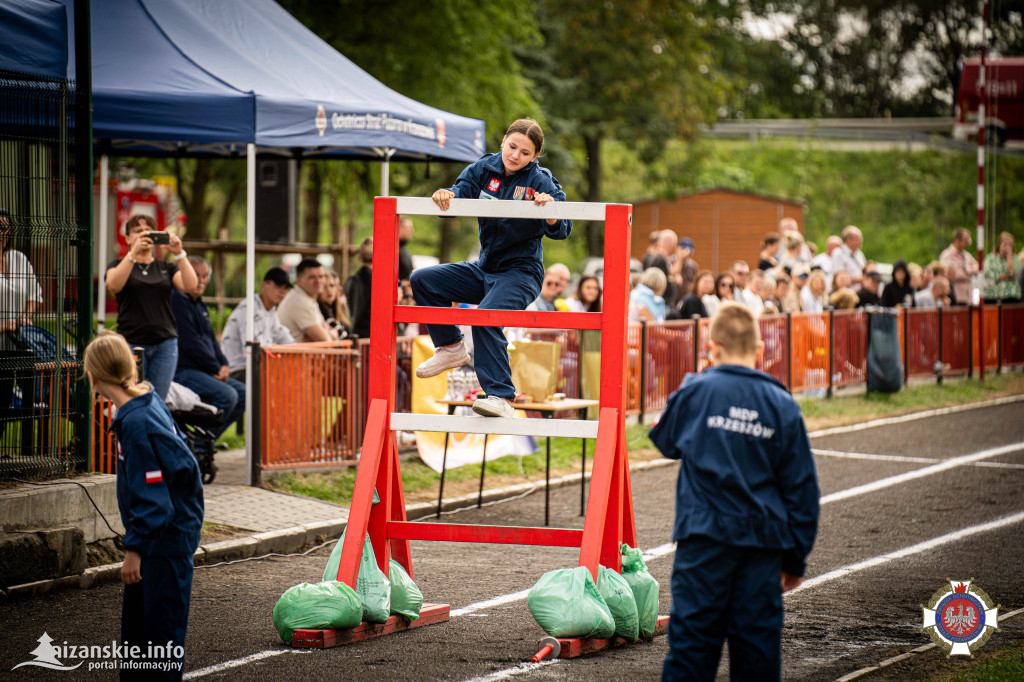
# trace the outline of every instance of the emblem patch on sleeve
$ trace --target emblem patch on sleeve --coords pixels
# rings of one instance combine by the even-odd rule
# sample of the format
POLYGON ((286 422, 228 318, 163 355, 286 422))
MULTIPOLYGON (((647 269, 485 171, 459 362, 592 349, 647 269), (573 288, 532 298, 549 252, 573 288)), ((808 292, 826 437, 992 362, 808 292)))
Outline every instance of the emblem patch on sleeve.
POLYGON ((159 483, 163 482, 162 470, 159 469, 145 472, 146 483, 149 484, 155 483, 159 483))

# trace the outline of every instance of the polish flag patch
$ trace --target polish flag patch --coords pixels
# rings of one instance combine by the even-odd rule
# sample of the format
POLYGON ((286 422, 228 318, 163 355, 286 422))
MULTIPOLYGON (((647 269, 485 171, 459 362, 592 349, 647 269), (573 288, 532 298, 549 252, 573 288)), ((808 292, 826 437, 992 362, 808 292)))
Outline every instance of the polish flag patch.
POLYGON ((501 180, 497 178, 492 178, 489 182, 487 186, 487 191, 492 192, 497 192, 499 189, 501 184, 501 180))
POLYGON ((162 470, 159 469, 145 472, 146 484, 159 483, 163 482, 162 470))

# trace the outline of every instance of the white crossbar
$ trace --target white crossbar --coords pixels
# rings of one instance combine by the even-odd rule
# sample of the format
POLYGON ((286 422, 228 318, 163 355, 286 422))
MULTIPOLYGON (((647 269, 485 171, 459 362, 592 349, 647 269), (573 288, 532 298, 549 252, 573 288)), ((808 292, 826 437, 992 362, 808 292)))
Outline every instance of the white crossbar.
POLYGON ((496 217, 538 219, 560 219, 605 221, 607 204, 590 202, 552 202, 543 206, 538 206, 529 201, 468 199, 451 199, 449 210, 443 211, 428 197, 396 197, 396 209, 400 215, 423 215, 449 217, 496 217))
POLYGON ((498 418, 475 416, 455 416, 414 413, 392 413, 390 419, 391 430, 486 434, 493 435, 519 435, 539 437, 563 437, 597 439, 598 420, 578 420, 531 418, 498 418))

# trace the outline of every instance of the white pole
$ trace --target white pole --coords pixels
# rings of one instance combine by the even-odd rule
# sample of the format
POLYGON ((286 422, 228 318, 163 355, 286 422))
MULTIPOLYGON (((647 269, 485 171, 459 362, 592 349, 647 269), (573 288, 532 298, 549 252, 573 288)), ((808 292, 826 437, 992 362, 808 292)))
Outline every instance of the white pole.
POLYGON ((98 224, 99 233, 98 238, 98 250, 99 266, 97 270, 99 274, 97 304, 97 331, 103 331, 105 324, 106 292, 105 279, 105 273, 108 244, 109 220, 109 157, 104 154, 100 159, 99 219, 98 224))
POLYGON ((247 302, 245 328, 246 387, 245 394, 246 405, 245 414, 246 470, 246 485, 252 485, 253 453, 252 447, 253 439, 253 419, 252 390, 253 382, 260 379, 253 376, 251 348, 248 344, 254 340, 254 317, 255 307, 251 299, 255 286, 255 228, 256 176, 256 146, 250 142, 247 146, 246 213, 246 282, 244 295, 247 302))
POLYGON ((384 152, 384 157, 382 162, 380 183, 381 189, 380 196, 389 196, 389 181, 390 159, 394 154, 396 150, 385 147, 384 152))

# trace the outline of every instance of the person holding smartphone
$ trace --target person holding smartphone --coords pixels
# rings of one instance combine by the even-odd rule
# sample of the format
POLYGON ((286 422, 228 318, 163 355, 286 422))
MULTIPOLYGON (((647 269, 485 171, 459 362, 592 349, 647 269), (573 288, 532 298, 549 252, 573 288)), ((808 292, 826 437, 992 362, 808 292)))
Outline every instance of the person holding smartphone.
POLYGON ((151 383, 161 399, 165 399, 177 366, 178 354, 177 327, 171 303, 172 288, 186 293, 195 289, 198 279, 178 236, 164 232, 157 232, 152 218, 144 215, 135 215, 128 220, 124 229, 129 248, 125 256, 108 264, 105 277, 106 286, 116 298, 118 306, 117 330, 132 346, 142 347, 144 354, 144 378, 151 383), (174 261, 157 260, 154 250, 155 239, 166 240, 166 248, 173 255, 174 261))

